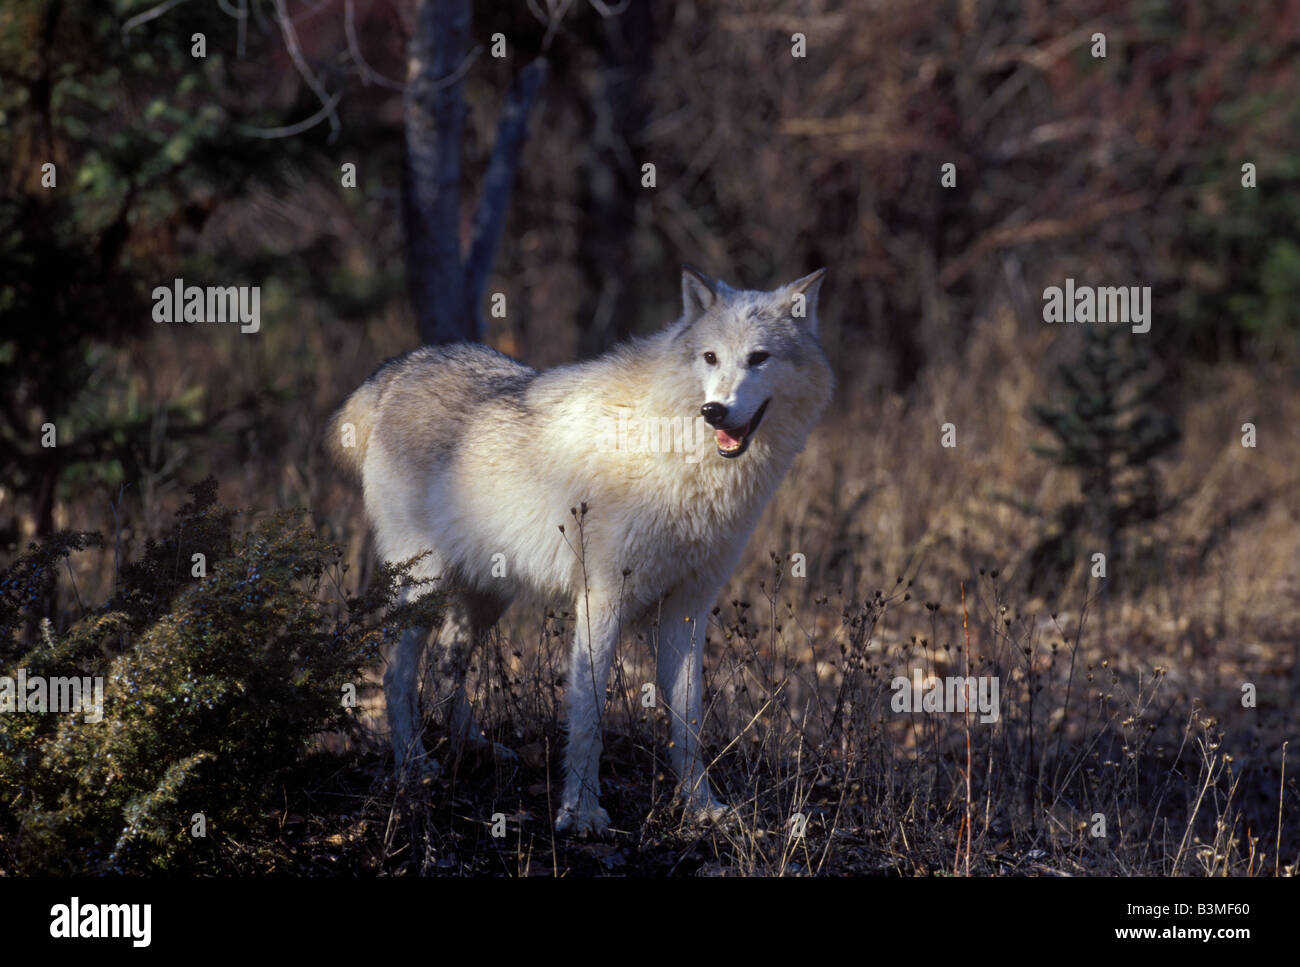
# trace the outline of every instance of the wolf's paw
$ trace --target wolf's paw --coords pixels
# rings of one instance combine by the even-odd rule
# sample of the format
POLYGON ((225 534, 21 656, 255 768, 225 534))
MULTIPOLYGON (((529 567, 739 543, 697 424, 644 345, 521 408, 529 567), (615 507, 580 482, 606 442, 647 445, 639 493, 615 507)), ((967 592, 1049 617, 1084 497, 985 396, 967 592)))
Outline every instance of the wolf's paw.
POLYGON ((706 783, 701 781, 692 792, 679 791, 679 799, 683 808, 683 817, 686 822, 701 824, 717 823, 723 821, 733 813, 732 807, 716 799, 706 783))
POLYGON ((606 810, 597 804, 586 807, 561 806, 556 822, 557 831, 581 837, 602 835, 608 830, 611 820, 606 810))
POLYGON ((686 822, 702 825, 707 825, 721 823, 733 814, 733 808, 710 797, 704 800, 684 803, 683 817, 686 822))
POLYGON ((695 823, 704 824, 720 823, 733 814, 732 806, 710 798, 706 803, 699 805, 693 805, 688 807, 686 815, 695 823))

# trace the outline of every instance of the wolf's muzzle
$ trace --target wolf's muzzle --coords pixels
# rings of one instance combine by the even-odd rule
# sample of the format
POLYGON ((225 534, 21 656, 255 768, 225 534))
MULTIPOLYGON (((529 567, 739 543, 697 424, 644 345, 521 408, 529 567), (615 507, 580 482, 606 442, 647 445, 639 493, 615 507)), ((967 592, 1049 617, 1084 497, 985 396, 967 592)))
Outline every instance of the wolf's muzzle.
MULTIPOLYGON (((746 451, 754 434, 760 425, 771 398, 768 398, 758 409, 750 420, 741 426, 729 428, 717 427, 715 431, 716 445, 720 455, 729 459, 738 457, 746 451)), ((707 414, 704 419, 709 420, 707 414)))

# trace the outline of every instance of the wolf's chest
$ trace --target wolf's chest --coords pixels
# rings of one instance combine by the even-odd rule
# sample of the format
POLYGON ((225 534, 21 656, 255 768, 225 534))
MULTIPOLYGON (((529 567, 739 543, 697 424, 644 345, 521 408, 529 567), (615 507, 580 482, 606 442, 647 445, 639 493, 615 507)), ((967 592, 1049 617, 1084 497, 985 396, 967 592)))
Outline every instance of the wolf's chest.
POLYGON ((653 572, 691 570, 708 565, 746 539, 770 494, 770 482, 765 475, 728 473, 725 468, 720 472, 684 475, 673 484, 648 488, 622 509, 614 541, 624 567, 639 567, 653 572))

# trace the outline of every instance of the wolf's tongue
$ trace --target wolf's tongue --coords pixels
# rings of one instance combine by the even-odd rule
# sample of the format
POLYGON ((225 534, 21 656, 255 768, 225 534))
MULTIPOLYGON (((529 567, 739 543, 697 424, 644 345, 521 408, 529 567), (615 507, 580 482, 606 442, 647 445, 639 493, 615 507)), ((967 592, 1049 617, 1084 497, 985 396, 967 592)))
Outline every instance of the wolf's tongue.
POLYGON ((739 439, 732 436, 724 429, 718 428, 715 434, 718 445, 722 447, 727 448, 740 445, 743 439, 743 434, 739 439))

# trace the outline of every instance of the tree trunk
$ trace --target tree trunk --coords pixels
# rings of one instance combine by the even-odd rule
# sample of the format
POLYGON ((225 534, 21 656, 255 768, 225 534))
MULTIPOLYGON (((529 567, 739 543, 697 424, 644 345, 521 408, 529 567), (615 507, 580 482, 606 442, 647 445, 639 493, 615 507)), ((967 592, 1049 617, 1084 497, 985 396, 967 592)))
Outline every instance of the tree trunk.
POLYGON ((406 244, 407 283, 422 341, 436 344, 475 339, 477 326, 467 308, 460 250, 460 152, 465 116, 462 67, 467 54, 471 17, 471 0, 419 0, 415 31, 410 41, 407 86, 405 94, 405 151, 403 209, 406 244))
POLYGON ((579 350, 583 356, 598 354, 633 333, 639 290, 633 259, 637 207, 642 196, 639 149, 641 136, 648 117, 648 107, 643 92, 652 67, 653 19, 650 3, 632 3, 623 14, 603 19, 599 89, 592 99, 595 114, 593 135, 584 165, 584 198, 582 207, 587 216, 579 252, 589 294, 578 312, 582 327, 579 350))
POLYGON ((464 75, 468 70, 471 0, 419 0, 415 33, 409 44, 410 59, 405 97, 405 152, 403 205, 407 282, 422 341, 428 345, 482 339, 485 330, 481 302, 501 236, 531 112, 547 72, 547 63, 539 58, 521 71, 506 96, 475 216, 468 256, 463 258, 460 240, 460 152, 465 118, 464 75))

